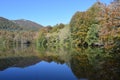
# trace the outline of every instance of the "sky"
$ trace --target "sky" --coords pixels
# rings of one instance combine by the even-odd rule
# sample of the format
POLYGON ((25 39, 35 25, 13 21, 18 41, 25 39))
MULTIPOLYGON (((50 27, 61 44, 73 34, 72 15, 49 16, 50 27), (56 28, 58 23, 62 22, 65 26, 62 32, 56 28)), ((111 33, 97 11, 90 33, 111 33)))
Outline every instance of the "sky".
MULTIPOLYGON (((0 17, 4 17, 11 20, 21 19, 25 19, 33 21, 38 23, 44 26, 51 25, 53 26, 54 25, 61 23, 67 24, 71 21, 70 20, 75 13, 75 12, 80 11, 86 11, 90 7, 97 1, 95 0, 1 0, 0 3, 0 17)), ((106 3, 108 4, 111 0, 100 0, 101 2, 106 3)))

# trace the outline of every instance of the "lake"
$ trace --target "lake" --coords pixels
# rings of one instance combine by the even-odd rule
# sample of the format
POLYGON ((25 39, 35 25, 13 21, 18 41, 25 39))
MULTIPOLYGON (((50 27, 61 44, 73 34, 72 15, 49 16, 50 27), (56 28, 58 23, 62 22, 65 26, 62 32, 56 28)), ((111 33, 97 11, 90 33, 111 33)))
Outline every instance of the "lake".
POLYGON ((1 45, 0 46, 0 80, 120 80, 120 55, 116 53, 112 54, 114 53, 109 54, 105 52, 105 51, 99 48, 89 48, 91 47, 85 48, 75 48, 77 49, 71 48, 67 48, 63 47, 63 48, 58 47, 44 48, 26 45, 15 46, 1 45))

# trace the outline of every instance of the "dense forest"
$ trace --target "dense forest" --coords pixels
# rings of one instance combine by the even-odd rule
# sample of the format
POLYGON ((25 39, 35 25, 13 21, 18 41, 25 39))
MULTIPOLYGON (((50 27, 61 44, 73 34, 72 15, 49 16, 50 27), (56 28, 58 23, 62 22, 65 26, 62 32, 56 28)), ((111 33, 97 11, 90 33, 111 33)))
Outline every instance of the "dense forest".
POLYGON ((84 46, 85 47, 89 46, 96 47, 101 47, 107 50, 118 52, 120 51, 120 6, 120 2, 119 0, 115 0, 108 5, 107 5, 98 1, 91 7, 86 11, 82 12, 79 11, 74 14, 69 24, 58 24, 52 27, 50 27, 50 26, 46 28, 46 27, 40 30, 39 35, 38 41, 39 45, 44 46, 67 46, 76 47, 80 47, 84 46))
POLYGON ((48 26, 44 27, 36 23, 36 24, 29 21, 23 20, 10 20, 0 17, 0 44, 6 44, 10 43, 14 44, 29 43, 34 43, 36 42, 38 46, 45 47, 58 47, 62 46, 69 47, 76 47, 74 48, 81 47, 85 47, 89 46, 94 47, 100 47, 111 51, 120 52, 120 6, 120 1, 118 0, 114 0, 114 1, 107 5, 98 1, 99 2, 97 2, 87 10, 83 12, 79 11, 76 12, 72 17, 69 24, 63 24, 61 23, 54 26, 48 26), (31 23, 33 24, 30 24, 31 23))

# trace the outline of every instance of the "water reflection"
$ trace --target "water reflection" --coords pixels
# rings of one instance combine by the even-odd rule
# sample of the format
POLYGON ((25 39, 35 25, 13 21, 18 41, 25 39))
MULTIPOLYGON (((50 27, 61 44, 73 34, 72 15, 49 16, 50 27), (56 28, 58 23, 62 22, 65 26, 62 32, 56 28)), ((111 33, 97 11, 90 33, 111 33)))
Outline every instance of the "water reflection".
POLYGON ((111 55, 104 52, 104 50, 97 48, 86 48, 88 49, 80 48, 76 49, 68 48, 58 48, 60 47, 52 48, 43 48, 32 46, 26 46, 22 45, 20 46, 10 46, 4 47, 6 46, 1 46, 0 51, 0 80, 120 80, 120 60, 119 55, 111 55))
POLYGON ((73 74, 72 74, 70 69, 64 64, 63 65, 57 64, 54 62, 48 63, 43 61, 41 62, 40 62, 32 66, 27 67, 22 69, 20 68, 16 68, 14 67, 6 69, 5 71, 0 73, 1 76, 0 77, 2 80, 74 80, 76 79, 73 74), (5 77, 6 76, 8 77, 5 77))

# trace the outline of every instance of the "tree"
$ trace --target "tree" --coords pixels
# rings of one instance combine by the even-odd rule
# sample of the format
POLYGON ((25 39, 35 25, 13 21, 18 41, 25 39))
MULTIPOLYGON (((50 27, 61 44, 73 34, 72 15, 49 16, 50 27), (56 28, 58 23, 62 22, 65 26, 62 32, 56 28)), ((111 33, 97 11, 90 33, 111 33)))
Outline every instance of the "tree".
MULTIPOLYGON (((120 16, 120 9, 119 5, 120 7, 120 2, 115 2, 117 1, 114 2, 109 5, 108 6, 104 5, 106 7, 104 7, 102 12, 100 13, 101 15, 101 23, 102 27, 100 31, 100 35, 99 33, 101 41, 103 42, 106 49, 110 49, 116 46, 118 46, 118 44, 117 44, 120 39, 120 18, 119 20, 120 16)), ((120 43, 119 46, 120 48, 120 43)))
POLYGON ((74 16, 72 18, 70 22, 71 34, 72 40, 73 38, 73 43, 79 45, 77 46, 81 46, 85 44, 86 43, 86 39, 90 38, 91 37, 87 37, 87 34, 90 34, 88 33, 89 31, 89 30, 93 24, 98 24, 99 22, 98 18, 98 14, 100 10, 101 4, 97 2, 98 3, 96 3, 85 12, 76 12, 74 16))
POLYGON ((89 44, 87 45, 91 45, 97 42, 98 42, 99 35, 98 37, 99 25, 97 24, 92 24, 94 25, 90 25, 92 26, 90 27, 88 32, 87 35, 86 40, 85 41, 89 44))

